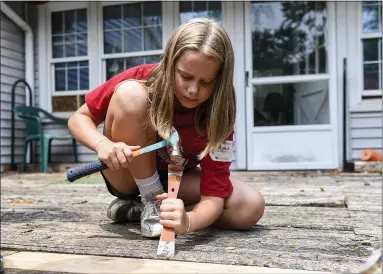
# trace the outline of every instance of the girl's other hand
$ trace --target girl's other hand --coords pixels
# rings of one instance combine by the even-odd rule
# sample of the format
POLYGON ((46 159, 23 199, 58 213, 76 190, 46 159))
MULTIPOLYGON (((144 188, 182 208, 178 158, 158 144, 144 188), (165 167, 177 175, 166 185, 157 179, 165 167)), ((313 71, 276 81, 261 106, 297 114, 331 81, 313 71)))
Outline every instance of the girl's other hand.
POLYGON ((122 142, 113 142, 107 139, 105 139, 97 144, 96 149, 97 154, 99 159, 109 167, 109 169, 115 170, 123 168, 127 168, 133 159, 133 151, 140 149, 140 146, 129 146, 122 142))
POLYGON ((164 226, 164 227, 173 228, 177 234, 183 234, 187 232, 188 226, 188 217, 182 200, 177 198, 168 198, 168 193, 164 193, 156 196, 157 200, 162 200, 162 203, 160 207, 160 224, 164 226))

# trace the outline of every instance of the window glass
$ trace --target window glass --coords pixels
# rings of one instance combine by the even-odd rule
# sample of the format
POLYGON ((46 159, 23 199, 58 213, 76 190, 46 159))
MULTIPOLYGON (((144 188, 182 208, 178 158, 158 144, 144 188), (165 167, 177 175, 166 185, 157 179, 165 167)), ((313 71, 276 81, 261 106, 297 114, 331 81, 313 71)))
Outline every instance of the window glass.
POLYGON ((363 64, 363 86, 364 90, 381 90, 382 88, 382 49, 382 1, 364 1, 362 5, 362 36, 363 64))
POLYGON ((150 2, 132 3, 121 5, 105 6, 103 9, 104 54, 108 54, 162 49, 162 5, 160 1, 156 2, 150 2))
POLYGON ((118 74, 123 71, 135 66, 137 66, 143 64, 149 64, 156 63, 159 61, 160 55, 153 55, 151 56, 130 57, 124 58, 119 58, 107 59, 106 62, 106 78, 107 80, 118 74))
POLYGON ((310 74, 327 73, 327 52, 326 43, 327 16, 326 1, 318 2, 310 1, 304 2, 294 1, 272 2, 262 2, 254 1, 251 5, 252 20, 251 25, 252 35, 253 77, 280 76, 310 74))
POLYGON ((82 56, 86 56, 88 51, 87 38, 87 18, 86 9, 81 9, 79 10, 73 10, 58 12, 54 12, 51 14, 52 24, 52 57, 55 58, 71 57, 82 56))
POLYGON ((362 13, 362 18, 363 32, 366 33, 377 32, 381 32, 382 30, 382 2, 380 1, 365 1, 363 2, 362 13))
MULTIPOLYGON (((83 60, 88 54, 88 32, 87 9, 83 9, 80 9, 61 11, 51 13, 51 23, 52 55, 52 59, 55 61, 51 65, 54 72, 54 91, 57 92, 89 90, 89 65, 88 60, 83 60), (77 61, 67 62, 64 58, 82 58, 82 61, 77 61), (60 63, 56 61, 60 59, 60 63)), ((60 109, 56 107, 53 109, 60 109)))
POLYGON ((83 95, 75 95, 73 96, 54 96, 52 99, 52 108, 53 112, 71 112, 75 111, 79 108, 85 103, 85 96, 83 95))
POLYGON ((222 23, 222 12, 221 1, 179 1, 180 19, 181 24, 188 20, 199 17, 208 17, 213 18, 222 23))
POLYGON ((89 72, 88 61, 81 61, 79 62, 68 62, 58 63, 54 64, 55 78, 55 91, 59 92, 62 91, 89 90, 89 72))
POLYGON ((254 111, 254 127, 265 126, 305 125, 330 124, 330 118, 329 113, 328 80, 320 81, 297 83, 274 84, 264 85, 255 85, 253 89, 254 111))

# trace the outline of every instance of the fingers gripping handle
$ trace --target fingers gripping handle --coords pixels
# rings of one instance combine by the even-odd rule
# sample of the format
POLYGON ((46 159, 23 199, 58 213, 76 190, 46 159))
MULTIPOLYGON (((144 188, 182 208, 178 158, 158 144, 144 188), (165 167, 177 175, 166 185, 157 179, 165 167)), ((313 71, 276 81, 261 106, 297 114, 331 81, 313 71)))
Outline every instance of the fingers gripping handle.
MULTIPOLYGON (((71 182, 88 175, 104 170, 108 168, 108 166, 99 160, 94 162, 76 167, 71 168, 67 170, 67 179, 71 182)), ((133 157, 136 157, 142 154, 150 152, 158 149, 164 147, 169 144, 169 142, 164 140, 159 142, 143 148, 136 151, 133 151, 133 157)))
POLYGON ((91 174, 107 169, 108 167, 106 164, 101 161, 96 161, 87 164, 67 169, 67 179, 71 182, 72 182, 78 179, 91 174))
MULTIPOLYGON (((76 167, 71 168, 67 170, 67 179, 71 182, 88 175, 104 170, 108 168, 108 166, 99 160, 94 162, 76 167)), ((159 142, 140 149, 136 151, 133 151, 133 157, 159 149, 168 145, 170 141, 164 140, 159 142)))

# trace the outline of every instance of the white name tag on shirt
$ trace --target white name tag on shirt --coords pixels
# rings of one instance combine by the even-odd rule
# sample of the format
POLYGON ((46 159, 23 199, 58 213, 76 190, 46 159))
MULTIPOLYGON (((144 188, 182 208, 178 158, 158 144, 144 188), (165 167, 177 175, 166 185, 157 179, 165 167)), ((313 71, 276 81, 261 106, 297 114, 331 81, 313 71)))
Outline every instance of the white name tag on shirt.
POLYGON ((232 161, 233 157, 233 141, 230 141, 226 140, 221 144, 219 148, 209 154, 213 161, 230 162, 232 161))

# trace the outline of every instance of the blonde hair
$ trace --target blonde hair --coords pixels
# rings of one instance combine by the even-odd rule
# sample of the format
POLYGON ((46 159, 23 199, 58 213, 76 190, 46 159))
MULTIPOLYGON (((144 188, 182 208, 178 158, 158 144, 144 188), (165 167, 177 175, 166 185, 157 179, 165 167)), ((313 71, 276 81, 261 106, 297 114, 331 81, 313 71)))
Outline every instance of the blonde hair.
POLYGON ((233 83, 234 55, 231 42, 227 33, 221 25, 214 20, 206 18, 197 18, 186 22, 175 29, 168 42, 164 53, 159 63, 149 76, 146 84, 148 88, 152 103, 149 110, 149 118, 151 125, 163 139, 168 139, 173 122, 174 100, 174 85, 175 63, 184 51, 189 50, 199 52, 210 58, 216 58, 221 61, 221 67, 219 72, 216 86, 214 91, 209 99, 197 107, 195 118, 194 117, 197 132, 201 135, 207 135, 208 142, 206 148, 200 153, 199 158, 201 159, 211 152, 218 148, 233 130, 236 116, 236 103, 235 92, 233 83))

